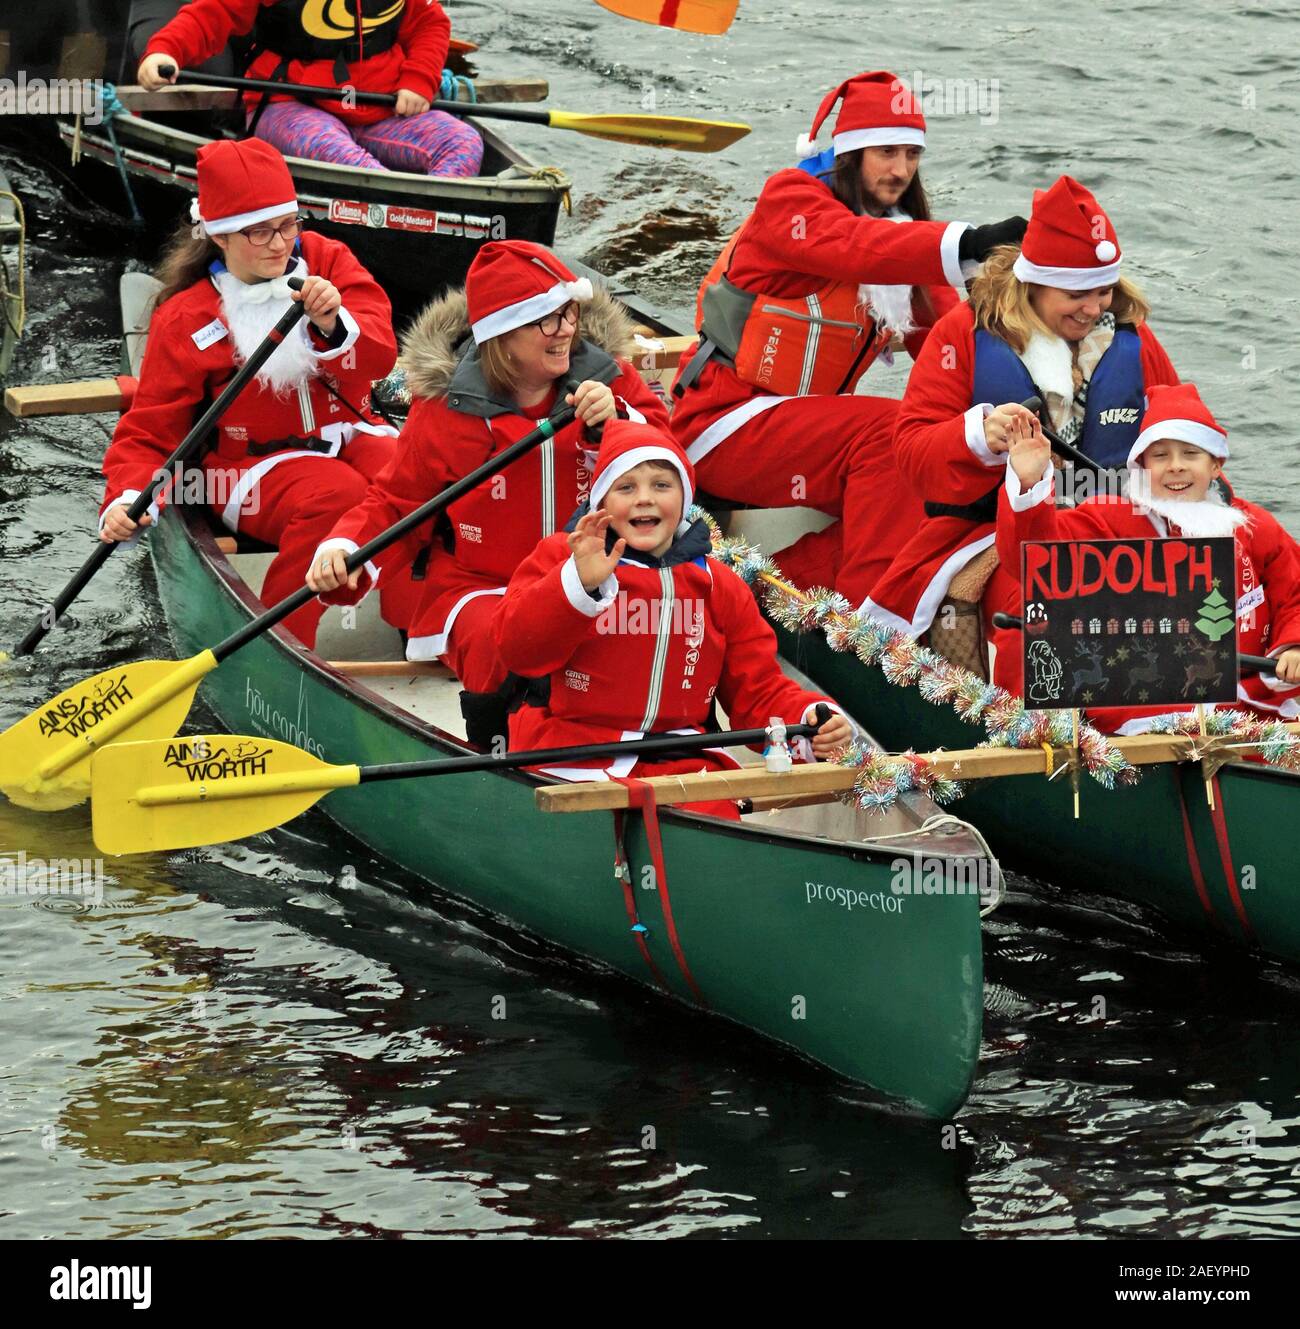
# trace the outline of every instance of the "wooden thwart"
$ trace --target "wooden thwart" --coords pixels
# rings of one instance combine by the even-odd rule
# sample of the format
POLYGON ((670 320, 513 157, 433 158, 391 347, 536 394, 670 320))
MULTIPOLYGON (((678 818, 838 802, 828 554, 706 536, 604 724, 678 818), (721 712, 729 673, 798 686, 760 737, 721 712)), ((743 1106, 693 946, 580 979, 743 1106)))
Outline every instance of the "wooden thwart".
MULTIPOLYGON (((747 798, 761 800, 760 806, 770 808, 790 800, 816 801, 819 796, 830 796, 853 787, 855 769, 827 763, 799 765, 787 773, 774 774, 760 768, 653 777, 646 780, 660 805, 747 798)), ((941 775, 952 779, 969 780, 1048 773, 1049 758, 1042 748, 1024 749, 981 748, 917 754, 941 775)), ((619 809, 629 807, 627 787, 609 780, 544 786, 535 791, 538 808, 550 812, 576 812, 619 809)), ((1198 736, 1147 734, 1110 740, 1134 766, 1192 760, 1199 746, 1209 741, 1198 736)), ((1051 760, 1053 770, 1066 765, 1071 749, 1054 749, 1051 760)), ((1286 726, 1292 733, 1300 733, 1300 721, 1286 726)))
POLYGON ((5 392, 4 403, 9 413, 16 417, 119 411, 122 400, 122 392, 116 379, 106 378, 67 383, 8 387, 5 392))
MULTIPOLYGON (((168 112, 172 113, 235 109, 241 102, 243 94, 237 90, 177 83, 150 92, 139 85, 119 85, 116 90, 119 99, 128 110, 136 112, 168 112)), ((549 96, 549 80, 539 77, 481 78, 474 81, 477 102, 488 104, 541 102, 549 96)), ((466 103, 471 102, 468 89, 458 84, 454 100, 466 103)))

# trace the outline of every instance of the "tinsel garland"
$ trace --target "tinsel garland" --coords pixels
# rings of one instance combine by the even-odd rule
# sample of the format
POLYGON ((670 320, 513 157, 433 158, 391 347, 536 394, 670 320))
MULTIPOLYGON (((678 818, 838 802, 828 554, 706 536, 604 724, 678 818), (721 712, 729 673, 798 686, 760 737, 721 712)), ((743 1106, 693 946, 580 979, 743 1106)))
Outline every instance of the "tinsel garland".
POLYGON ((1150 732, 1185 735, 1192 738, 1204 735, 1219 738, 1230 738, 1255 751, 1266 763, 1292 770, 1300 770, 1300 738, 1289 731, 1281 721, 1261 718, 1239 710, 1229 709, 1206 710, 1203 729, 1196 713, 1180 713, 1156 717, 1150 732))

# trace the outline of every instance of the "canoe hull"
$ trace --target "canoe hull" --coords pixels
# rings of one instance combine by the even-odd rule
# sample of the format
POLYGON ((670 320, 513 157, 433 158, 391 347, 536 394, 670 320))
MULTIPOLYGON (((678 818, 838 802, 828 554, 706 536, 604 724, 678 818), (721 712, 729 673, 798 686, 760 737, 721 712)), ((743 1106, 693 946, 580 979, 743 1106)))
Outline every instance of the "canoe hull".
MULTIPOLYGON (((1086 777, 1081 781, 1080 820, 1074 821, 1069 782, 1035 776, 1007 777, 971 785, 956 810, 979 826, 1005 864, 1054 883, 1107 893, 1157 910, 1182 928, 1292 962, 1300 962, 1300 879, 1286 835, 1278 832, 1300 816, 1300 775, 1250 764, 1223 767, 1215 781, 1216 811, 1210 812, 1199 764, 1145 767, 1136 786, 1108 792, 1086 777)), ((878 668, 864 666, 853 656, 832 651, 821 633, 792 634, 778 627, 782 653, 869 725, 876 738, 892 750, 970 747, 983 738, 982 728, 964 723, 948 707, 929 704, 914 689, 891 686, 878 668)))
MULTIPOLYGON (((973 894, 898 896, 892 893, 900 852, 740 827, 686 814, 664 813, 661 821, 671 909, 687 964, 710 1010, 769 1037, 845 1076, 937 1117, 951 1114, 964 1100, 977 1065, 982 1018, 982 964, 978 898, 973 894)), ((320 807, 357 840, 415 877, 439 886, 530 932, 650 986, 659 986, 636 947, 622 887, 613 876, 612 818, 607 814, 547 815, 535 810, 533 778, 504 772, 443 777, 403 785, 373 784, 332 793, 320 807)), ((203 697, 230 730, 286 739, 332 761, 389 762, 461 754, 455 740, 349 682, 285 635, 271 634, 252 643, 204 681, 203 697)), ((163 603, 178 652, 192 654, 245 623, 258 606, 216 549, 202 522, 188 523, 170 508, 150 541, 163 603)), ((674 957, 640 822, 632 817, 627 836, 634 899, 667 994, 689 1003, 692 994, 674 957)))

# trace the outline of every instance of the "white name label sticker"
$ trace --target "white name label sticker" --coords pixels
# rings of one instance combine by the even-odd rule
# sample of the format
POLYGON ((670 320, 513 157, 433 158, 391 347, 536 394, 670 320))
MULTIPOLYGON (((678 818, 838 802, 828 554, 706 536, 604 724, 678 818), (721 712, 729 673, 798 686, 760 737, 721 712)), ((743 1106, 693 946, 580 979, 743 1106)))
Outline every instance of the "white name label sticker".
POLYGON ((1237 617, 1241 617, 1252 610, 1260 606, 1264 601, 1264 586, 1257 586, 1239 597, 1237 604, 1237 617))
POLYGON ((216 319, 192 334, 192 340, 200 350, 204 349, 228 335, 228 330, 220 319, 216 319))

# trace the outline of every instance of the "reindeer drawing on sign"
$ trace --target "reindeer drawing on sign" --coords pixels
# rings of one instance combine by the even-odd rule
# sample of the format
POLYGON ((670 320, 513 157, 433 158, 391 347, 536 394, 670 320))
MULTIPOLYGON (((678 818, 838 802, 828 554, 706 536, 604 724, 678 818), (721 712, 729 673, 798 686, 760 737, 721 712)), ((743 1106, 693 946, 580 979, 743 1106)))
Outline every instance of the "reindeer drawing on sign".
POLYGON ((1208 645, 1199 647, 1195 653, 1201 657, 1199 662, 1186 665, 1185 670, 1186 677, 1182 690, 1182 696, 1187 697, 1193 685, 1203 682, 1217 689, 1222 683, 1223 677, 1222 666, 1213 647, 1208 645))
POLYGON ((1154 684, 1159 680, 1161 671, 1157 662, 1157 652, 1154 647, 1148 646, 1140 649, 1139 653, 1144 656, 1147 662, 1144 666, 1135 665, 1129 669, 1129 689, 1132 690, 1140 683, 1154 684))
POLYGON ((1103 650, 1100 644, 1091 639, 1078 643, 1075 656, 1076 661, 1086 659, 1091 662, 1085 667, 1077 666, 1072 670, 1071 692, 1076 694, 1081 684, 1090 684, 1103 685, 1109 681, 1103 669, 1102 662, 1103 650))

